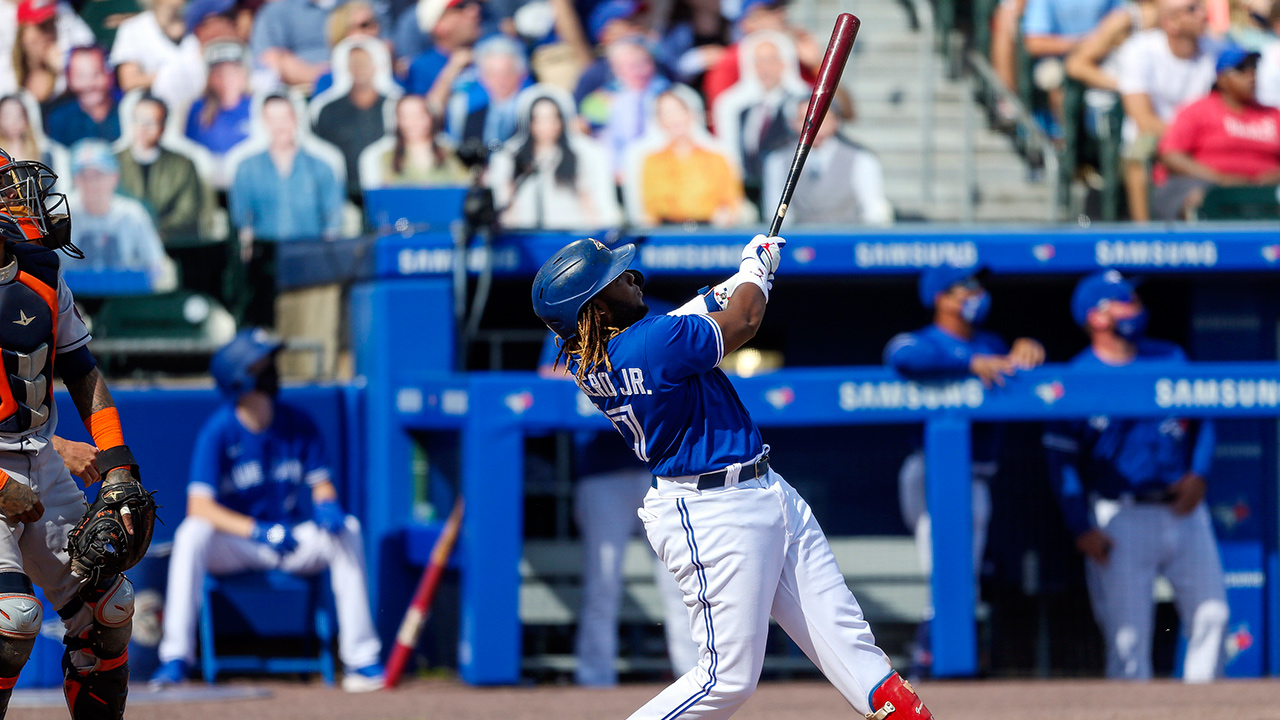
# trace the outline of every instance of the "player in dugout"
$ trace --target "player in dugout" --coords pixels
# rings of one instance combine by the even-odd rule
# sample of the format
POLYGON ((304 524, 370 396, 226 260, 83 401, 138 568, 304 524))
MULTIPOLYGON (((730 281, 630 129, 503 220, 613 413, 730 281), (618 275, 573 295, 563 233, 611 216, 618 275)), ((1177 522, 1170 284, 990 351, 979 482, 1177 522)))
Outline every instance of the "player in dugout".
MULTIPOLYGON (((1224 633, 1229 617, 1222 566, 1204 498, 1214 453, 1215 435, 1213 422, 1174 417, 1120 418, 1097 416, 1082 420, 1049 424, 1043 437, 1051 481, 1065 521, 1086 559, 1086 578, 1094 613, 1106 643, 1106 673, 1109 678, 1143 680, 1152 678, 1153 591, 1156 575, 1164 576, 1173 587, 1178 614, 1187 639, 1183 676, 1186 682, 1209 682, 1222 673, 1224 633)), ((1102 373, 1126 366, 1157 363, 1175 367, 1186 365, 1185 352, 1172 342, 1145 338, 1148 314, 1132 283, 1114 269, 1088 276, 1079 283, 1072 297, 1072 316, 1090 337, 1090 346, 1075 358, 1072 366, 1102 373)))
POLYGON ((626 443, 655 477, 639 512, 651 545, 679 584, 700 653, 699 663, 632 715, 633 720, 681 717, 688 720, 730 717, 754 693, 762 667, 771 615, 858 712, 873 720, 927 720, 932 714, 880 649, 809 505, 773 468, 775 460, 726 375, 718 367, 724 356, 752 340, 761 323, 784 240, 760 235, 745 245, 738 273, 668 315, 650 315, 644 299, 642 274, 629 268, 637 249, 631 243, 612 250, 592 238, 571 242, 546 262, 535 277, 532 294, 535 312, 562 340, 560 357, 592 403, 612 421, 626 443))
POLYGON ((279 379, 275 358, 284 345, 260 328, 244 329, 212 358, 210 371, 226 401, 203 425, 192 453, 186 518, 176 530, 170 563, 159 657, 161 665, 151 679, 153 687, 183 682, 195 658, 195 630, 205 576, 275 569, 298 575, 313 575, 328 568, 338 618, 339 654, 345 668, 342 687, 349 692, 373 691, 384 687, 384 672, 379 660, 381 644, 372 622, 359 521, 341 508, 318 427, 302 409, 277 399, 279 379))
MULTIPOLYGON (((885 348, 884 361, 907 379, 940 381, 975 376, 988 386, 1004 384, 1005 378, 1020 370, 1032 369, 1045 362, 1045 349, 1036 339, 1017 338, 1011 348, 1000 336, 982 328, 992 305, 991 296, 978 279, 983 269, 979 266, 962 268, 943 265, 925 270, 919 278, 918 292, 921 303, 934 312, 933 323, 919 330, 895 335, 885 348)), ((973 546, 975 574, 980 571, 991 513, 989 482, 997 472, 1000 441, 999 427, 991 424, 976 423, 972 435, 972 466, 973 546)), ((904 522, 914 535, 920 562, 927 577, 932 573, 931 519, 926 506, 926 470, 923 450, 918 448, 905 459, 899 473, 899 501, 904 522)), ((912 680, 926 676, 932 664, 930 631, 933 615, 933 605, 930 599, 918 628, 908 675, 912 680)))

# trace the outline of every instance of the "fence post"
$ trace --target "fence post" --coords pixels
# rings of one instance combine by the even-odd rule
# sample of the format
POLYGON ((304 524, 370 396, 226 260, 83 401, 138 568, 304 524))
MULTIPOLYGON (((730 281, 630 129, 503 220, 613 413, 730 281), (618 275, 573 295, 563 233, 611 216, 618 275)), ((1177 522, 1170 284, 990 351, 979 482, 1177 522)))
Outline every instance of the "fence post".
POLYGON ((934 612, 931 629, 933 661, 932 672, 935 677, 959 677, 975 675, 977 670, 975 603, 977 592, 973 553, 972 482, 970 439, 970 425, 966 418, 944 415, 929 419, 925 424, 926 484, 932 532, 932 568, 931 587, 934 612))
POLYGON ((523 538, 523 500, 524 434, 503 402, 506 391, 502 382, 472 382, 469 413, 462 435, 463 495, 469 500, 462 527, 461 622, 458 659, 461 678, 471 685, 511 685, 520 682, 522 628, 519 615, 520 566, 523 538))

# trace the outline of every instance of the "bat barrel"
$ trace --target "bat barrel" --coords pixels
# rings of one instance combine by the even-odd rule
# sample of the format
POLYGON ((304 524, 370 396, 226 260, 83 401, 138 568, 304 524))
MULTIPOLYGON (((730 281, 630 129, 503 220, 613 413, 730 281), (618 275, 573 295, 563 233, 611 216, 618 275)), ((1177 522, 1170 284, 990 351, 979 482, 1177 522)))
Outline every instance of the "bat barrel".
POLYGON ((811 146, 834 97, 844 67, 850 54, 860 26, 860 20, 852 14, 844 13, 838 17, 820 68, 801 131, 792 165, 787 177, 780 200, 769 230, 770 238, 778 235, 811 146))

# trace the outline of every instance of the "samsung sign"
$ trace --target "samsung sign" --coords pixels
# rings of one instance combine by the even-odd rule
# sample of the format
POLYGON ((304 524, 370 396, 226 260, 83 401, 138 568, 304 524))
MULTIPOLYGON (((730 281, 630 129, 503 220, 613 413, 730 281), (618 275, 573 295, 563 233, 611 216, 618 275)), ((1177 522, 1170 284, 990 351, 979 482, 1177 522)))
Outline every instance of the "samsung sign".
POLYGON ((984 398, 983 384, 975 378, 961 382, 924 385, 908 381, 846 382, 839 385, 839 407, 845 411, 876 410, 906 410, 952 408, 976 408, 982 405, 984 398))
POLYGON ((1280 407, 1280 381, 1273 379, 1189 379, 1161 378, 1155 382, 1155 403, 1162 408, 1231 408, 1280 407))
POLYGON ((1095 261, 1102 266, 1177 267, 1214 267, 1218 260, 1218 249, 1215 242, 1209 241, 1100 241, 1095 244, 1095 261))
POLYGON ((903 242, 859 243, 855 244, 855 262, 859 268, 887 267, 922 268, 946 265, 957 267, 972 267, 978 263, 978 250, 974 242, 903 242))

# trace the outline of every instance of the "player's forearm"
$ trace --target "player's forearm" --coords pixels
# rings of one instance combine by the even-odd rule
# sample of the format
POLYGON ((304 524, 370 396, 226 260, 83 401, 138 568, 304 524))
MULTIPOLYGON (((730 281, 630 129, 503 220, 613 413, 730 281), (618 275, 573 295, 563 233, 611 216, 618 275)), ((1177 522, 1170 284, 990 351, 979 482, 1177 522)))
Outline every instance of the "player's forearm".
POLYGON ((740 348, 753 338, 757 332, 763 319, 766 305, 766 301, 763 291, 752 283, 742 283, 736 289, 724 311, 709 315, 720 326, 724 341, 724 351, 726 355, 740 348))
POLYGON ((189 517, 199 518, 208 521, 217 531, 236 536, 246 538, 251 537, 256 523, 252 517, 230 510, 213 499, 202 495, 189 495, 187 513, 189 517))
MULTIPOLYGON (((95 366, 81 378, 64 382, 90 435, 99 451, 120 448, 126 451, 121 462, 132 463, 131 455, 127 452, 119 416, 105 379, 95 366)), ((130 466, 122 464, 109 470, 105 475, 104 484, 136 480, 130 466)))
POLYGON ((1082 482, 1075 466, 1061 457, 1054 458, 1055 453, 1049 452, 1049 473, 1055 496, 1058 501, 1065 523, 1073 536, 1078 536, 1088 531, 1091 527, 1087 502, 1083 493, 1082 482))
POLYGON ((905 345, 890 351, 887 358, 890 365, 904 376, 924 379, 950 375, 961 375, 969 372, 970 359, 968 356, 958 357, 950 354, 938 352, 918 345, 905 345))
POLYGON ((82 377, 76 380, 64 382, 68 391, 82 419, 86 421, 93 415, 99 411, 115 407, 114 402, 106 382, 100 371, 95 367, 82 377))
POLYGON ((1211 472, 1216 443, 1216 433, 1215 424, 1210 420, 1205 420, 1201 422, 1192 456, 1191 471, 1203 477, 1207 478, 1211 472))

